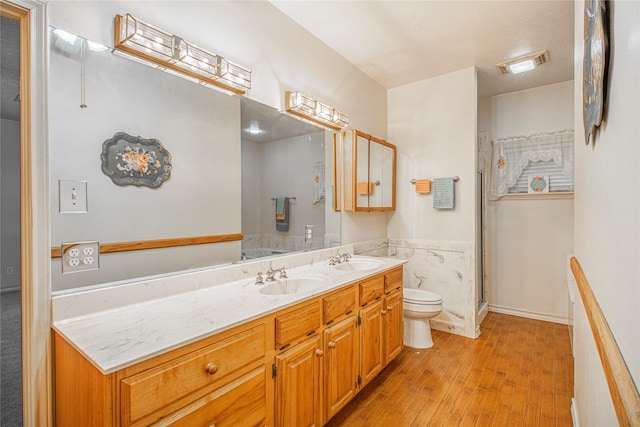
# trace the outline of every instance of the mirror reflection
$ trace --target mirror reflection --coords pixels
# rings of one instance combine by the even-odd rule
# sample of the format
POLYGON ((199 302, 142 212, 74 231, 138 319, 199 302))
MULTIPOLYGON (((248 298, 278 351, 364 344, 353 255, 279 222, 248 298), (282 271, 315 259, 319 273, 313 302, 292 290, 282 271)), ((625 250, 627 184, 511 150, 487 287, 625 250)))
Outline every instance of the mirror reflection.
MULTIPOLYGON (((332 194, 331 178, 332 162, 332 133, 244 97, 230 96, 118 55, 111 49, 52 28, 50 36, 50 142, 52 279, 54 291, 234 262, 304 250, 311 250, 339 244, 339 216, 326 201, 332 194), (104 143, 120 133, 130 135, 134 141, 156 141, 169 153, 171 165, 171 176, 157 188, 134 184, 117 185, 104 173, 100 158, 104 143), (56 258, 55 250, 64 244, 97 240, 102 247, 109 245, 109 252, 95 257, 95 269, 63 274, 63 263, 70 263, 64 252, 56 258), (60 206, 76 196, 67 190, 69 184, 86 183, 86 213, 61 211, 60 206), (161 249, 133 250, 155 241, 172 243, 161 249), (221 243, 189 244, 201 238, 204 243, 222 235, 221 243)), ((122 142, 122 150, 138 151, 141 147, 122 142)))

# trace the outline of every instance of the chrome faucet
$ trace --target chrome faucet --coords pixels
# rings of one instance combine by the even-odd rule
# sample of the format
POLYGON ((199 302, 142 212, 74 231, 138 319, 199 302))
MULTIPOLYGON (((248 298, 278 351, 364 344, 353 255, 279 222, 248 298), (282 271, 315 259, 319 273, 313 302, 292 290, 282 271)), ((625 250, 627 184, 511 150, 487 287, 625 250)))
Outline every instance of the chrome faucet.
POLYGON ((276 273, 279 273, 279 278, 283 279, 288 277, 287 276, 285 268, 286 267, 282 267, 277 269, 273 269, 272 266, 271 262, 270 262, 268 270, 266 272, 266 276, 265 281, 267 282, 271 282, 276 280, 274 276, 275 276, 276 273))
POLYGON ((344 262, 348 262, 348 261, 351 257, 350 253, 340 254, 338 249, 338 251, 335 256, 329 258, 329 265, 333 265, 340 264, 344 262))

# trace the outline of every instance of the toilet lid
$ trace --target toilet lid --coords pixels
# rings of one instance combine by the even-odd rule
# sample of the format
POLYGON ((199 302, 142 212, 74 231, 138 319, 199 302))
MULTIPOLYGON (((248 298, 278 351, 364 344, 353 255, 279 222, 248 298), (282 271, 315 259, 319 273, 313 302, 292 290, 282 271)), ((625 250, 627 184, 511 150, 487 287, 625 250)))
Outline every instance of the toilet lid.
POLYGON ((403 299, 408 302, 419 304, 437 304, 442 302, 442 297, 436 293, 425 290, 419 289, 403 288, 403 299))

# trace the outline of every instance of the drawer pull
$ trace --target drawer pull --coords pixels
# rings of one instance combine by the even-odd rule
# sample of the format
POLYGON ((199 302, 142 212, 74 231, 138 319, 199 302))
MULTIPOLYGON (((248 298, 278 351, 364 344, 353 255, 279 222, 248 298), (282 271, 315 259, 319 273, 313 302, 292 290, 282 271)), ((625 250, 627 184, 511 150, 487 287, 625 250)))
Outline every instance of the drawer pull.
POLYGON ((318 357, 322 357, 324 354, 324 352, 320 349, 316 349, 316 354, 318 357))
POLYGON ((209 375, 213 375, 216 374, 219 368, 218 366, 213 363, 210 363, 206 365, 205 370, 209 375))
POLYGON ((388 314, 387 313, 387 311, 385 310, 381 310, 381 314, 384 315, 388 314))
POLYGON ((393 306, 392 308, 391 306, 386 309, 390 312, 393 310, 393 306))
POLYGON ((336 346, 335 342, 331 341, 329 341, 327 345, 328 345, 329 348, 335 348, 336 346))

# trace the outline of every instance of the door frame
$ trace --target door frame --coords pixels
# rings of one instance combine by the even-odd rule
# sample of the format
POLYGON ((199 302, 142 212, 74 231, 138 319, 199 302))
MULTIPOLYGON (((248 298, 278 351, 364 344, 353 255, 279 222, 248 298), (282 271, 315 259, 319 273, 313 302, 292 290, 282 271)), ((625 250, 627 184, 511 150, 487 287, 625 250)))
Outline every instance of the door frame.
POLYGON ((20 25, 20 175, 21 296, 23 412, 23 426, 52 426, 53 401, 52 396, 51 307, 50 257, 47 251, 50 247, 48 138, 47 95, 48 73, 48 40, 46 0, 0 0, 0 13, 4 16, 18 21, 20 25))

